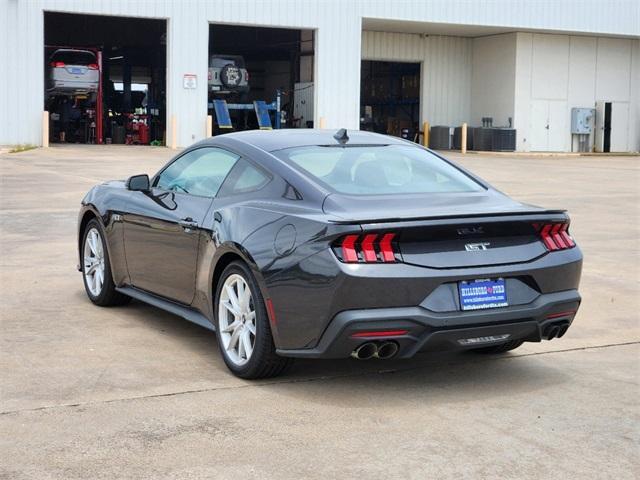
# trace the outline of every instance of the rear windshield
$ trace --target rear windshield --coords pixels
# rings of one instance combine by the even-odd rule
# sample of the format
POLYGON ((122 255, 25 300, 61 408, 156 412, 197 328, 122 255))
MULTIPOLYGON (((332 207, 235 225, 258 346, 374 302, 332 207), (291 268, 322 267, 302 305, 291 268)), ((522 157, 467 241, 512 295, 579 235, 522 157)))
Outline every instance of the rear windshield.
POLYGON ((356 195, 461 192, 469 192, 482 191, 483 187, 467 175, 442 159, 421 148, 401 145, 384 145, 380 146, 360 146, 334 147, 314 146, 293 148, 272 152, 278 157, 309 174, 337 192, 356 195))
POLYGON ((96 63, 96 59, 95 55, 91 52, 87 51, 65 50, 60 50, 62 51, 57 51, 52 55, 51 60, 65 63, 67 65, 87 65, 96 63))
POLYGON ((209 67, 214 68, 221 68, 228 64, 232 64, 240 68, 245 68, 244 58, 240 56, 227 56, 223 57, 213 56, 210 59, 209 67))

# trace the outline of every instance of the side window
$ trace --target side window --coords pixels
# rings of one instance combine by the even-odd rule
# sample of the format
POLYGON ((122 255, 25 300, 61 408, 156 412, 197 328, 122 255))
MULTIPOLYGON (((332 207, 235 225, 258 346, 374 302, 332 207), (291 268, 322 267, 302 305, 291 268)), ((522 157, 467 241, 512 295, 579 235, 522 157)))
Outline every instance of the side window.
POLYGON ((219 196, 227 196, 251 192, 258 190, 268 183, 270 178, 267 174, 246 160, 240 159, 237 163, 225 181, 219 193, 219 196))
POLYGON ((214 197, 225 179, 239 158, 237 155, 219 148, 209 147, 203 147, 189 152, 178 158, 159 175, 154 186, 167 190, 201 196, 214 197))

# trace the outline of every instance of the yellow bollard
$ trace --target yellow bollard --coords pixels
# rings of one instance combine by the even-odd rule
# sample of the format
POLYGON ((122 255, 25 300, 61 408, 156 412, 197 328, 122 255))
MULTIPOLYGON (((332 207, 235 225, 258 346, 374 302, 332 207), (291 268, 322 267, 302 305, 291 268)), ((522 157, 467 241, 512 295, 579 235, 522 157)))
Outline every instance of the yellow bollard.
POLYGON ((206 129, 206 137, 212 137, 213 135, 212 116, 210 115, 207 116, 206 129))
POLYGON ((428 147, 429 147, 429 133, 430 125, 428 121, 423 122, 423 146, 428 147))
POLYGON ((175 115, 172 115, 170 121, 170 148, 172 149, 176 149, 177 147, 177 132, 176 119, 175 115))
POLYGON ((461 152, 462 154, 466 154, 467 146, 467 124, 466 122, 462 124, 461 131, 461 152))
POLYGON ((48 110, 43 112, 42 121, 42 147, 49 147, 49 114, 48 110))

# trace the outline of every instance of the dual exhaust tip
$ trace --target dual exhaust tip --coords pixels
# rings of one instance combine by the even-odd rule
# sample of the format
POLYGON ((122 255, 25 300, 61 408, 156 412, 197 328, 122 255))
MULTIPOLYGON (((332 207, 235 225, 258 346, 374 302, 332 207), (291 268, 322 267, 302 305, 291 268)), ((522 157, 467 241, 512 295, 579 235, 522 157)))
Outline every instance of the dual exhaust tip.
POLYGON ((389 359, 396 355, 399 349, 398 343, 391 341, 386 341, 381 343, 369 342, 364 343, 355 349, 351 354, 352 357, 361 360, 367 360, 372 358, 385 359, 389 359))
POLYGON ((561 338, 565 334, 569 327, 569 322, 561 322, 559 323, 553 324, 547 327, 544 332, 544 336, 547 340, 551 340, 555 338, 561 338))
MULTIPOLYGON (((366 342, 357 347, 351 354, 353 358, 361 360, 366 360, 374 358, 383 359, 389 359, 395 356, 399 350, 398 342, 390 341, 377 342, 366 342)), ((565 335, 570 325, 567 321, 552 324, 545 328, 543 335, 547 340, 551 340, 555 338, 560 338, 565 335)))

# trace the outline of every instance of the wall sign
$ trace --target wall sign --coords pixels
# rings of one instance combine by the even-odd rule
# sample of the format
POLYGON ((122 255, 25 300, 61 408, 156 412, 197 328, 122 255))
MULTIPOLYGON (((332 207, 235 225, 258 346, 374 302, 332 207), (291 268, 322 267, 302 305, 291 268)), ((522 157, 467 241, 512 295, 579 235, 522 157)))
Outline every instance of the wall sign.
POLYGON ((197 87, 197 75, 193 74, 184 74, 183 79, 183 88, 186 89, 196 89, 197 87))

